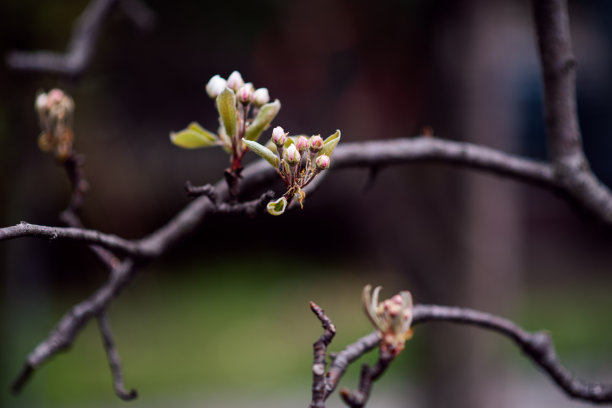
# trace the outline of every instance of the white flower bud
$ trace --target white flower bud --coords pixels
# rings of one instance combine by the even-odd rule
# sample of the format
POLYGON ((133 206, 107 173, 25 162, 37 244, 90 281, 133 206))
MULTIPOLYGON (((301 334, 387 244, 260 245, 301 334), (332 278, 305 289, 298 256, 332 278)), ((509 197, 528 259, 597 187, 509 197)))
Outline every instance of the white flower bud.
POLYGON ((270 98, 269 93, 267 88, 259 88, 254 91, 253 101, 256 105, 260 106, 265 104, 269 102, 270 98))
POLYGON ((227 85, 227 81, 218 75, 214 75, 209 81, 206 86, 206 91, 210 98, 215 98, 225 89, 227 85))
POLYGON ((305 152, 308 148, 309 143, 308 138, 307 138, 304 136, 300 136, 297 141, 296 144, 296 146, 299 152, 301 153, 305 152))
POLYGON ((40 113, 41 113, 48 108, 47 107, 48 98, 46 93, 42 93, 37 96, 35 103, 35 106, 36 110, 40 113))
POLYGON ((287 133, 285 133, 282 127, 278 126, 273 129, 272 136, 272 141, 278 146, 283 146, 285 143, 287 139, 287 133))
POLYGON ((228 78, 227 83, 227 87, 236 91, 246 84, 245 83, 241 75, 238 71, 233 71, 229 77, 228 78))
POLYGON ((295 145, 296 144, 292 144, 285 150, 284 154, 284 158, 287 162, 289 165, 294 166, 296 165, 300 162, 301 158, 300 154, 295 145))
POLYGON ((317 170, 325 170, 329 168, 330 164, 330 160, 329 156, 325 155, 320 155, 322 156, 317 157, 315 161, 315 163, 317 170))

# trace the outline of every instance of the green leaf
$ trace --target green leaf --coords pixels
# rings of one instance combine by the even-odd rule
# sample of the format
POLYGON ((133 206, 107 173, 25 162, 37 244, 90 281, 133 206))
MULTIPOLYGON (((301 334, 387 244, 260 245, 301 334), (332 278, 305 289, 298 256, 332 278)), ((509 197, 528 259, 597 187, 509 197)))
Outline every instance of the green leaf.
POLYGON ((190 149, 213 146, 217 144, 218 140, 214 134, 206 130, 193 121, 186 129, 178 132, 171 132, 170 135, 171 142, 176 145, 181 147, 190 149))
POLYGON ((237 120, 236 99, 234 91, 226 87, 216 98, 217 108, 227 135, 231 140, 236 135, 237 127, 237 120))
POLYGON ((273 119, 275 118, 279 111, 281 107, 280 101, 278 99, 273 102, 263 105, 260 109, 256 117, 253 121, 247 128, 245 132, 245 139, 250 140, 257 140, 265 129, 268 128, 273 119))
POLYGON ((277 168, 279 164, 279 159, 276 154, 274 154, 271 150, 260 144, 254 141, 250 141, 243 138, 242 140, 248 148, 258 155, 263 158, 270 163, 273 167, 277 168))
POLYGON ((287 201, 285 197, 282 197, 277 200, 274 201, 270 201, 267 205, 267 209, 270 214, 276 216, 283 214, 287 206, 287 201))
POLYGON ((336 132, 324 140, 324 142, 323 147, 317 155, 317 157, 322 155, 326 155, 330 157, 331 158, 333 151, 339 142, 341 138, 341 134, 340 130, 337 130, 336 132))

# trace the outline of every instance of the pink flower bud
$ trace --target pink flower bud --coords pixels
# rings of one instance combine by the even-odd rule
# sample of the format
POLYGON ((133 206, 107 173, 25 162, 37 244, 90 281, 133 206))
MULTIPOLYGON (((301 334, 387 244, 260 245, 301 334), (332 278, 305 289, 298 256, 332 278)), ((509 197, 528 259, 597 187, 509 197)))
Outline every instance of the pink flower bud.
POLYGON ((292 144, 285 150, 284 154, 284 158, 291 166, 295 166, 296 165, 300 162, 301 158, 300 154, 295 145, 296 144, 292 144))
POLYGON ((210 98, 215 98, 225 89, 227 85, 227 81, 218 75, 214 75, 209 81, 206 86, 206 91, 210 98))
POLYGON ((309 147, 312 152, 319 152, 322 148, 324 143, 323 140, 320 135, 312 135, 309 142, 309 147))
POLYGON ((48 106, 55 104, 60 103, 64 97, 64 93, 62 90, 58 89, 52 89, 48 94, 47 100, 48 106))
POLYGON ((258 89, 254 91, 253 101, 256 105, 260 106, 265 104, 269 102, 270 98, 267 88, 258 88, 258 89))
POLYGON ((325 155, 320 155, 322 156, 317 157, 315 161, 315 163, 317 170, 325 170, 329 168, 330 164, 330 160, 329 156, 325 155))
POLYGON ((296 144, 296 146, 299 152, 302 153, 308 149, 309 141, 307 140, 309 139, 304 136, 300 136, 297 141, 296 144))
POLYGON ((284 145, 287 139, 287 133, 285 133, 282 127, 278 126, 273 129, 272 135, 272 139, 274 143, 278 146, 280 146, 284 145))
POLYGON ((243 86, 239 89, 237 93, 237 97, 239 101, 245 104, 251 102, 251 101, 253 97, 253 88, 252 84, 248 83, 243 86))
POLYGON ((227 87, 236 91, 242 87, 245 83, 241 75, 238 71, 233 71, 228 78, 227 83, 227 87))

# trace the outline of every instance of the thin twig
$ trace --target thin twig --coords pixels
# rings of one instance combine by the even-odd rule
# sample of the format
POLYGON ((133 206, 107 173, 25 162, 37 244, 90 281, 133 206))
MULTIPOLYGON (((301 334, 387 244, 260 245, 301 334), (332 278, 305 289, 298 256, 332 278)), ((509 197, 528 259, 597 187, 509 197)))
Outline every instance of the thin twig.
POLYGON ((113 384, 115 392, 121 399, 128 401, 137 398, 137 391, 133 389, 129 391, 126 391, 123 381, 123 377, 120 358, 114 342, 111 329, 108 320, 106 311, 102 310, 97 316, 99 327, 103 340, 104 346, 106 350, 109 364, 113 378, 113 384))
POLYGON ((310 408, 325 408, 326 390, 326 366, 327 348, 335 335, 336 330, 334 325, 322 309, 315 303, 311 301, 310 306, 313 312, 321 322, 324 332, 313 345, 314 354, 312 370, 313 374, 312 397, 310 408))
POLYGON ((363 364, 361 372, 359 385, 358 389, 351 391, 345 388, 340 391, 341 396, 344 402, 351 408, 360 408, 364 407, 368 400, 371 393, 373 382, 382 376, 395 357, 395 356, 387 351, 379 350, 379 358, 374 366, 363 364))

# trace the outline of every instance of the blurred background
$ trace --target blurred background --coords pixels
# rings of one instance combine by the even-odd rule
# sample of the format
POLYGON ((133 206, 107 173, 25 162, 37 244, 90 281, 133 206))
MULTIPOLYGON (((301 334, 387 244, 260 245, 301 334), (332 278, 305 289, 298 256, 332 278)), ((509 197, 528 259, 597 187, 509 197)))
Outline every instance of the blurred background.
MULTIPOLYGON (((384 285, 383 296, 408 288, 418 303, 437 303, 477 308, 511 318, 528 330, 550 330, 563 363, 582 378, 612 382, 611 233, 545 190, 437 162, 382 168, 372 184, 366 169, 334 171, 316 194, 307 197, 304 208, 275 218, 211 217, 197 232, 161 259, 147 265, 109 310, 127 386, 140 392, 132 407, 258 406, 304 406, 310 399, 312 343, 322 332, 307 303, 313 299, 327 311, 339 331, 330 348, 337 351, 372 329, 361 310, 360 290, 367 283, 384 285)), ((104 25, 89 69, 76 81, 52 75, 14 72, 0 63, 0 226, 24 221, 59 226, 58 214, 67 204, 70 184, 52 157, 37 150, 38 123, 33 108, 36 91, 60 86, 75 98, 76 149, 87 156, 86 171, 90 186, 83 217, 89 227, 135 239, 153 231, 189 202, 182 189, 186 180, 201 184, 219 180, 228 158, 220 149, 185 151, 169 143, 168 134, 194 120, 216 130, 216 109, 203 88, 212 74, 227 76, 236 69, 257 87, 265 86, 283 105, 274 123, 293 134, 330 134, 341 128, 344 142, 416 136, 427 126, 439 137, 483 144, 538 159, 546 158, 540 75, 529 1, 324 0, 203 2, 146 1, 157 17, 151 32, 138 31, 119 9, 104 25)), ((114 396, 104 351, 95 324, 88 325, 71 349, 40 368, 20 396, 9 395, 8 386, 26 357, 69 307, 90 295, 106 278, 106 271, 84 245, 21 238, 0 243, 0 405, 7 407, 119 407, 125 404, 114 396)), ((370 407, 577 407, 505 339, 477 329, 434 323, 418 327, 406 349, 374 388, 370 407)), ((612 72, 612 2, 570 2, 572 33, 578 64, 578 103, 586 153, 597 175, 611 185, 612 72)), ((65 50, 72 24, 89 1, 4 0, 0 4, 0 56, 11 50, 65 50)), ((341 386, 355 388, 360 364, 354 364, 341 386)), ((336 394, 328 406, 342 407, 336 394)))

